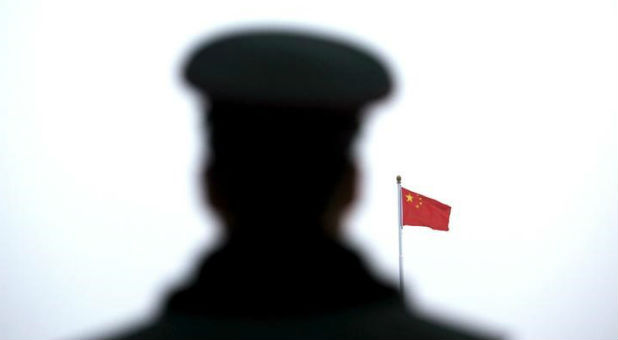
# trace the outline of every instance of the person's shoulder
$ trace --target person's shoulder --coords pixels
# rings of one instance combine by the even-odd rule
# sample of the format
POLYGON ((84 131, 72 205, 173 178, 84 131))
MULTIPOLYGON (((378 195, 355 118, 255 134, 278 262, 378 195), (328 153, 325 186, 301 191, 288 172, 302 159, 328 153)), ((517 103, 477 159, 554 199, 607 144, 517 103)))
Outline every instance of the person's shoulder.
POLYGON ((344 315, 339 316, 340 325, 349 324, 352 328, 348 329, 348 334, 353 334, 360 332, 361 336, 354 338, 387 339, 497 339, 498 337, 472 327, 463 325, 458 325, 435 318, 431 318, 411 312, 400 299, 389 299, 370 305, 366 305, 349 311, 344 315))
POLYGON ((338 312, 299 318, 257 319, 227 318, 215 318, 202 316, 179 314, 168 314, 149 324, 106 338, 111 340, 156 339, 192 339, 196 338, 209 339, 317 339, 328 338, 351 339, 489 339, 496 338, 475 330, 449 324, 438 320, 413 316, 407 313, 396 303, 387 303, 383 302, 370 306, 365 306, 338 312))
POLYGON ((417 316, 415 319, 415 327, 423 333, 430 335, 426 338, 439 339, 500 339, 501 337, 496 334, 490 334, 489 332, 465 325, 457 325, 441 320, 417 316))

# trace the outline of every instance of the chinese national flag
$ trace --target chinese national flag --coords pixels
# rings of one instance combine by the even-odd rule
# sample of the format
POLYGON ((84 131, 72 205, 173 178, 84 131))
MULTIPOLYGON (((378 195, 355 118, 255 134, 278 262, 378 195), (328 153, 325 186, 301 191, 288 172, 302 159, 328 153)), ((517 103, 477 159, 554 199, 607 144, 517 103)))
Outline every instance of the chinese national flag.
POLYGON ((403 225, 414 226, 426 226, 436 230, 448 231, 449 230, 448 226, 451 208, 451 207, 435 200, 413 192, 402 187, 402 219, 403 225))

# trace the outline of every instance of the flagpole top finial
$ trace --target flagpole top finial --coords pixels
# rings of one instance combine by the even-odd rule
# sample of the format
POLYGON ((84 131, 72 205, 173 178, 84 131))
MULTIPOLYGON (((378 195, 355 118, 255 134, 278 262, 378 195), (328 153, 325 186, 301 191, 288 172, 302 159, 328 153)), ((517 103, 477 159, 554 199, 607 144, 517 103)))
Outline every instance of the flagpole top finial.
POLYGON ((402 183, 401 182, 401 176, 398 175, 396 178, 398 184, 402 183))

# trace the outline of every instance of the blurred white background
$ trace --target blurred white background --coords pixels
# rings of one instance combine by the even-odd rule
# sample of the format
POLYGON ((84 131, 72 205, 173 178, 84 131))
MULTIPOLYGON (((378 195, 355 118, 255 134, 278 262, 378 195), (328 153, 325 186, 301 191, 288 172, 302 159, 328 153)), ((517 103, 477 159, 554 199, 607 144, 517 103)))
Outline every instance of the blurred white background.
MULTIPOLYGON (((453 206, 450 233, 406 226, 404 233, 405 274, 411 302, 426 312, 481 326, 515 339, 615 339, 618 335, 618 34, 616 1, 521 1, 309 1, 293 4, 286 1, 109 1, 105 2, 2 0, 0 10, 0 339, 80 337, 151 316, 163 294, 189 274, 199 254, 219 237, 215 218, 199 204, 196 175, 200 151, 199 105, 183 85, 177 72, 186 54, 202 38, 225 29, 256 24, 303 27, 340 36, 365 44, 388 60, 397 78, 397 91, 389 102, 375 106, 358 145, 362 175, 360 197, 347 222, 347 238, 358 247, 377 275, 397 281, 397 209, 395 175, 401 174, 406 187, 453 206)), ((250 170, 242 181, 253 182, 250 170)))

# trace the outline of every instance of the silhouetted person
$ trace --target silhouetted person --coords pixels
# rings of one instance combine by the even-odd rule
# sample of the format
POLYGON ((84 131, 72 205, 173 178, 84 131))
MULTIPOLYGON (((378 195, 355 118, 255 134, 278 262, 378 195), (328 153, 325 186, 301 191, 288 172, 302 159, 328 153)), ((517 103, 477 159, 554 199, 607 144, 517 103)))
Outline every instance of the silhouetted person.
POLYGON ((238 33, 222 37, 199 48, 190 58, 184 71, 185 79, 204 97, 206 140, 210 153, 203 163, 203 192, 220 216, 225 227, 225 241, 201 265, 193 282, 172 294, 166 302, 158 319, 153 323, 123 336, 128 339, 241 338, 287 339, 346 338, 420 338, 461 339, 474 337, 454 328, 423 319, 408 312, 398 292, 374 279, 356 255, 338 242, 339 219, 354 198, 356 175, 351 149, 366 104, 387 95, 391 88, 391 79, 383 65, 368 53, 346 43, 296 32, 263 31, 238 33))

